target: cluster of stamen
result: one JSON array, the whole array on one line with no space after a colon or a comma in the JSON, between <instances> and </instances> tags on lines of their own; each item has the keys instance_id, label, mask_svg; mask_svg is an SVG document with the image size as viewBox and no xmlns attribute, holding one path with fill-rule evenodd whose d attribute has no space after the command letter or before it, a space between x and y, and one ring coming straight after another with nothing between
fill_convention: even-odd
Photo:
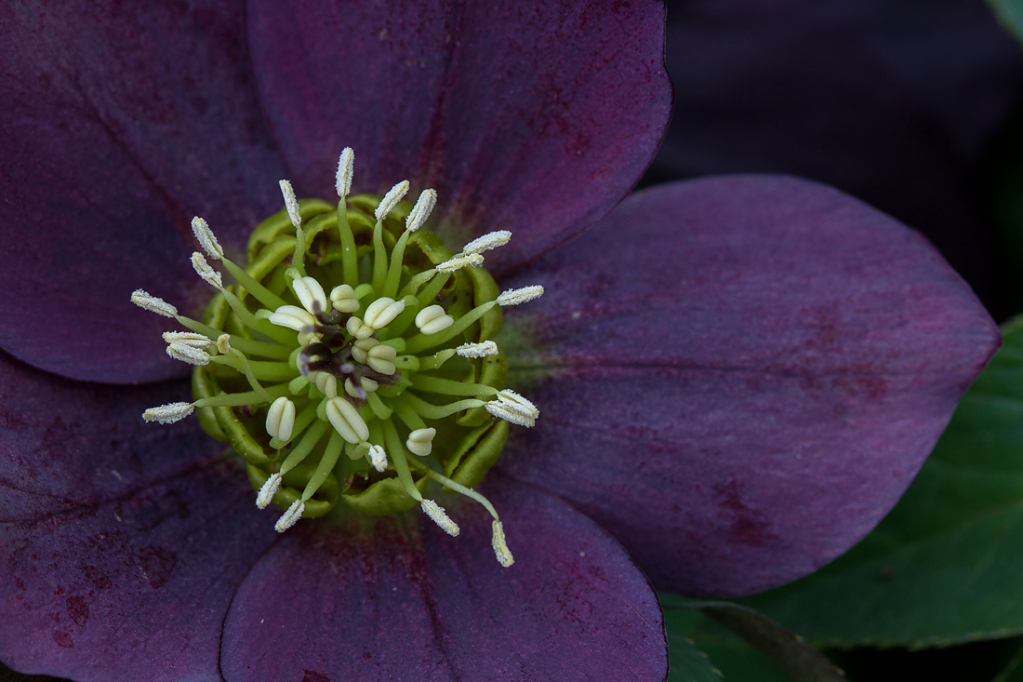
<instances>
[{"instance_id":1,"label":"cluster of stamen","mask_svg":"<svg viewBox=\"0 0 1023 682\"><path fill-rule=\"evenodd\" d=\"M512 234L504 230L479 237L453 255L424 227L437 200L434 190L424 190L410 210L403 201L409 182L398 183L382 198L350 194L354 159L351 149L344 150L339 161L336 185L340 199L337 209L316 200L298 201L289 182L280 181L286 211L261 223L249 243L250 266L242 268L229 259L207 223L197 216L191 226L201 249L190 258L197 275L219 292L201 322L179 314L174 306L139 289L131 300L144 309L175 319L189 331L166 331L167 355L193 366L193 402L170 403L144 411L144 420L170 424L198 411L201 425L213 436L229 442L245 457L259 509L273 504L285 510L275 526L282 533L304 517L320 516L333 509L342 493L349 505L376 513L399 511L416 505L445 532L458 536L459 527L436 501L421 494L429 480L479 503L492 515L493 549L503 566L513 562L498 515L489 501L473 489L502 448L509 424L532 427L540 413L534 404L503 386L502 364L503 354L490 336L500 329L500 308L533 300L544 292L538 285L499 293L483 269L484 253L507 243ZM221 263L235 283L228 286L209 260Z\"/></svg>"}]
</instances>

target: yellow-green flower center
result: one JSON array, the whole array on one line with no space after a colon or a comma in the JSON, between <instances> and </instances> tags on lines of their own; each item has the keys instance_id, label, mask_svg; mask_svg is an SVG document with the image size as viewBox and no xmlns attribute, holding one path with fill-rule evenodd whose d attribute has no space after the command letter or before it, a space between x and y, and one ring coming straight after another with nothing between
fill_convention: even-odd
<instances>
[{"instance_id":1,"label":"yellow-green flower center","mask_svg":"<svg viewBox=\"0 0 1023 682\"><path fill-rule=\"evenodd\" d=\"M494 549L503 565L512 563L495 509L473 489L501 454L510 423L532 426L539 413L532 403L504 387L508 363L494 340L502 325L501 307L535 299L543 290L535 286L501 293L483 266L484 252L508 242L508 232L491 233L453 253L435 234L423 228L437 198L429 189L413 204L402 200L409 183L400 183L385 196L347 195L353 158L347 149L338 170L339 205L317 200L297 201L287 181L281 183L286 208L257 225L247 244L248 265L243 268L228 259L206 223L197 217L192 226L206 256L196 251L191 260L198 274L218 290L200 322L178 315L173 306L140 290L131 297L141 307L176 319L191 331L165 333L170 356L193 365L193 403L174 403L146 410L146 420L170 423L195 411L206 433L231 445L244 459L260 508L271 503L285 510L276 527L282 532L300 519L321 516L337 507L372 514L389 514L419 507L453 536L459 528L425 492L430 481L479 501L494 515ZM235 283L227 284L205 257L221 262Z\"/></svg>"}]
</instances>

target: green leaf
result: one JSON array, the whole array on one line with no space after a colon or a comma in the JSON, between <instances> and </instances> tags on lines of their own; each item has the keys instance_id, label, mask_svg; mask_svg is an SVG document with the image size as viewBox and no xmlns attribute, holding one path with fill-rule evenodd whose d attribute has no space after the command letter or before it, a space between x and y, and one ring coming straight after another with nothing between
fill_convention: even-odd
<instances>
[{"instance_id":1,"label":"green leaf","mask_svg":"<svg viewBox=\"0 0 1023 682\"><path fill-rule=\"evenodd\" d=\"M1013 35L1023 43L1023 0L988 0L988 1L1002 25Z\"/></svg>"},{"instance_id":2,"label":"green leaf","mask_svg":"<svg viewBox=\"0 0 1023 682\"><path fill-rule=\"evenodd\" d=\"M726 628L696 610L665 608L665 621L668 635L670 671L668 682L736 682L792 682L789 678L774 666L768 659Z\"/></svg>"},{"instance_id":3,"label":"green leaf","mask_svg":"<svg viewBox=\"0 0 1023 682\"><path fill-rule=\"evenodd\" d=\"M964 397L943 436L906 495L877 529L845 556L803 580L743 601L823 647L900 646L923 648L1023 633L1023 366L1023 322L1019 318L1003 328L1004 346Z\"/></svg>"}]
</instances>

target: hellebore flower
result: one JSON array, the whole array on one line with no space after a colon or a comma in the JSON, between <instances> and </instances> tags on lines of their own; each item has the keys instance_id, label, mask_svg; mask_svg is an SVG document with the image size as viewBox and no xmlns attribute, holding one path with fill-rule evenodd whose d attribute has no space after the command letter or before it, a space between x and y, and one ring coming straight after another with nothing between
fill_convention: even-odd
<instances>
[{"instance_id":1,"label":"hellebore flower","mask_svg":"<svg viewBox=\"0 0 1023 682\"><path fill-rule=\"evenodd\" d=\"M0 614L0 656L15 669L93 680L664 679L667 663L660 609L641 569L658 585L690 594L740 595L792 580L829 561L867 532L898 498L933 445L959 397L997 346L997 331L970 291L923 239L877 211L828 187L785 177L735 176L673 184L636 194L576 240L624 196L652 156L667 122L671 93L662 62L664 7L657 3L510 3L503 7L432 3L400 8L310 2L299 8L255 1L245 4L15 8L3 20L1 93L12 111L0 124L9 266L2 271L0 347L15 357L0 364ZM414 195L436 189L433 222L452 252L479 235L507 229L514 237L485 259L504 290L544 286L542 300L508 311L498 345L509 358L508 382L540 407L536 428L517 431L479 490L499 510L515 562L506 569L489 514L470 501L432 489L462 532L455 539L418 510L385 517L351 513L301 521L278 535L239 462L190 417L165 426L142 423L141 409L186 398L188 390L160 337L172 323L127 305L127 293L142 286L195 318L210 297L193 269L191 215L203 215L231 259L238 260L249 231L266 217L286 232L305 219L282 212L274 181L289 177L303 195L334 200L337 153L351 143L358 155L351 188L371 210L394 183L408 177ZM357 291L306 281L293 260L288 309L271 311L281 331L351 354L381 391L403 361L366 340L395 320L384 303L338 332L317 316L326 305L351 316ZM234 420L265 419L263 439L276 448L298 433L282 394L246 410L220 404ZM194 351L243 367L236 328L228 339L170 336L173 355L204 362ZM348 408L340 404L326 419L374 469L385 462ZM426 335L455 322L454 294L408 323ZM378 230L368 216L363 269L372 281ZM342 246L309 255L310 268L345 258ZM436 434L414 428L406 447L426 452ZM388 259L398 250L398 223L379 231ZM345 383L302 373L325 397ZM220 284L201 253L193 262L207 283ZM516 394L505 394L505 411L527 410ZM373 386L353 382L349 397L373 394ZM218 252L197 222L202 250ZM322 349L294 363L323 363Z\"/></svg>"}]
</instances>

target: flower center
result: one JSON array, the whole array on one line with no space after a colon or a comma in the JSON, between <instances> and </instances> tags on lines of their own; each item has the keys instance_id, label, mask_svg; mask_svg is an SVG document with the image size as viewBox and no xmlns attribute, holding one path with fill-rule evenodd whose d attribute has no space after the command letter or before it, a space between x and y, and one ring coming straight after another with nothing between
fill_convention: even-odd
<instances>
[{"instance_id":1,"label":"flower center","mask_svg":"<svg viewBox=\"0 0 1023 682\"><path fill-rule=\"evenodd\" d=\"M502 325L501 307L530 301L544 293L538 286L502 292L482 266L485 252L508 242L510 232L495 232L473 240L456 255L425 226L436 201L436 192L426 189L414 204L403 200L410 184L402 181L383 196L349 195L354 157L348 148L341 155L337 176L338 206L314 199L298 201L288 181L280 182L286 208L257 225L247 244L249 266L242 268L227 257L205 220L193 218L192 229L204 252L192 253L193 268L217 292L200 322L183 316L169 303L138 289L131 300L145 309L173 318L190 331L165 332L168 356L194 365L192 383L194 402L163 405L144 412L144 420L170 424L196 412L201 426L214 438L228 443L243 457L261 509L272 503L285 511L275 526L282 533L302 518L320 517L338 506L376 515L405 511L417 505L450 535L458 535L458 526L433 499L423 497L430 483L478 501L493 515L493 548L503 566L513 563L498 516L490 502L473 489L499 457L511 423L531 427L540 413L531 402L504 387L508 363L494 339ZM206 258L219 261L235 283L227 285Z\"/></svg>"}]
</instances>

